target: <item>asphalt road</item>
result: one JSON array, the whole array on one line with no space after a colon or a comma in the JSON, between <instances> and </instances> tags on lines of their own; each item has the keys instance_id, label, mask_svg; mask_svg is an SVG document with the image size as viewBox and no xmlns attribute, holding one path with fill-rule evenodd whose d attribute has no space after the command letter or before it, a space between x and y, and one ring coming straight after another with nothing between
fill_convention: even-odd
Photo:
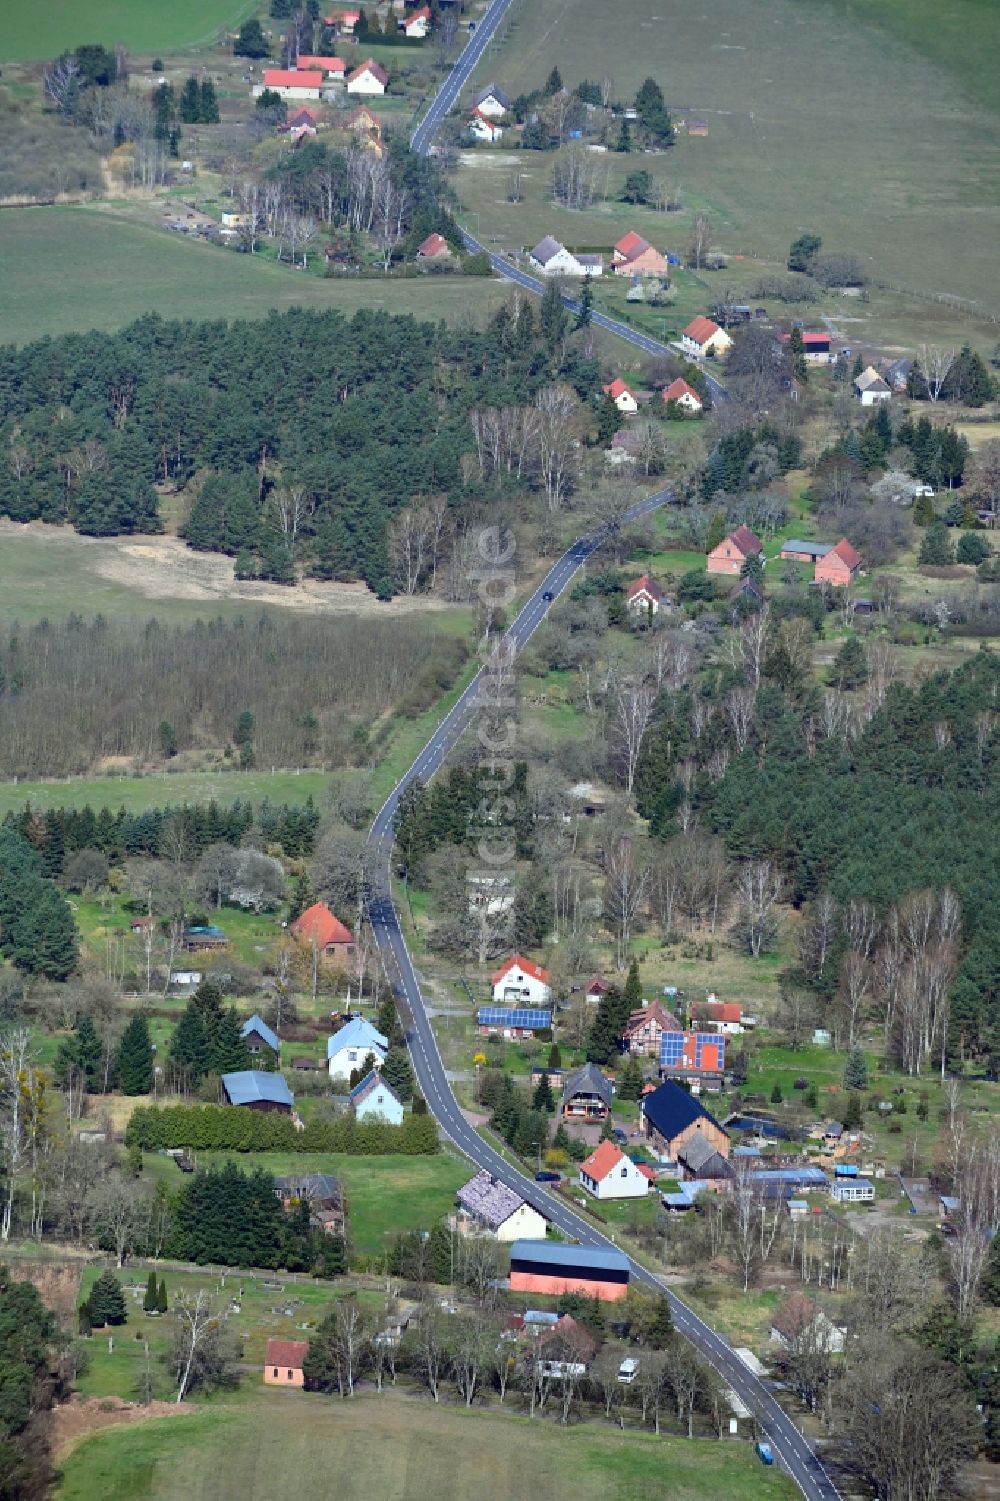
<instances>
[{"instance_id":1,"label":"asphalt road","mask_svg":"<svg viewBox=\"0 0 1000 1501\"><path fill-rule=\"evenodd\" d=\"M394 820L404 789L416 778L426 782L443 764L448 754L477 712L482 669L461 695L379 810L368 837L383 855L377 891L369 910L375 938L404 1013L405 1033L419 1087L442 1131L467 1158L514 1188L565 1234L584 1244L609 1246L612 1242L540 1184L513 1167L468 1124L458 1105L447 1077L389 889L389 872ZM644 1267L632 1260L632 1279L669 1296L677 1329L688 1339L753 1413L783 1468L791 1475L809 1501L835 1501L839 1494L809 1443L778 1404L768 1386L743 1365L726 1341ZM543 621L551 605L569 587L578 571L606 537L605 527L599 527L577 540L554 564L511 624L506 639L519 651ZM624 519L635 519L669 502L671 492L662 489L630 508Z\"/></svg>"},{"instance_id":2,"label":"asphalt road","mask_svg":"<svg viewBox=\"0 0 1000 1501\"><path fill-rule=\"evenodd\" d=\"M487 47L512 0L492 0L444 83L411 136L411 148L423 156L429 152L438 127L457 102L460 94ZM464 242L470 253L487 252L495 272L540 297L545 289L544 283L503 257L492 252L474 236L463 231ZM619 337L648 354L660 356L670 353L668 346L604 314L593 312L591 323ZM725 388L705 369L706 381L716 402L727 400ZM578 309L577 300L564 296L564 304L575 313Z\"/></svg>"}]
</instances>

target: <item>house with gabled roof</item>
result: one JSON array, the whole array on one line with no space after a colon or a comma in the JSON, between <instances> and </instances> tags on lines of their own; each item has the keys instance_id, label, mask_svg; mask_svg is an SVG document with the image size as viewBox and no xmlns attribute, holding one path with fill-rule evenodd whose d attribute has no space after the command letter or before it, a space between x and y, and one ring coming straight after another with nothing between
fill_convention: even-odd
<instances>
[{"instance_id":1,"label":"house with gabled roof","mask_svg":"<svg viewBox=\"0 0 1000 1501\"><path fill-rule=\"evenodd\" d=\"M639 405L638 400L623 379L617 377L612 381L602 386L602 392L613 401L618 411L626 415L633 415L638 412Z\"/></svg>"},{"instance_id":2,"label":"house with gabled roof","mask_svg":"<svg viewBox=\"0 0 1000 1501\"><path fill-rule=\"evenodd\" d=\"M309 1350L309 1342L272 1338L267 1341L263 1373L264 1384L301 1388L304 1384L304 1360Z\"/></svg>"},{"instance_id":3,"label":"house with gabled roof","mask_svg":"<svg viewBox=\"0 0 1000 1501\"><path fill-rule=\"evenodd\" d=\"M478 108L474 108L471 112L468 125L469 132L476 139L488 144L495 144L501 140L503 133L503 128L496 119Z\"/></svg>"},{"instance_id":4,"label":"house with gabled roof","mask_svg":"<svg viewBox=\"0 0 1000 1501\"><path fill-rule=\"evenodd\" d=\"M483 1168L456 1193L459 1210L455 1226L465 1234L488 1234L498 1241L507 1243L519 1240L544 1240L547 1232L547 1222L544 1216L518 1193Z\"/></svg>"},{"instance_id":5,"label":"house with gabled roof","mask_svg":"<svg viewBox=\"0 0 1000 1501\"><path fill-rule=\"evenodd\" d=\"M631 1055L659 1058L661 1038L665 1032L683 1032L681 1022L657 1000L631 1014L624 1033L625 1050Z\"/></svg>"},{"instance_id":6,"label":"house with gabled roof","mask_svg":"<svg viewBox=\"0 0 1000 1501\"><path fill-rule=\"evenodd\" d=\"M559 1112L562 1120L601 1123L610 1115L614 1090L613 1084L594 1062L588 1062L568 1076L560 1101Z\"/></svg>"},{"instance_id":7,"label":"house with gabled roof","mask_svg":"<svg viewBox=\"0 0 1000 1501\"><path fill-rule=\"evenodd\" d=\"M861 556L846 538L842 538L834 547L816 562L814 580L817 584L824 583L837 587L847 587L856 577L860 569L862 561Z\"/></svg>"},{"instance_id":8,"label":"house with gabled roof","mask_svg":"<svg viewBox=\"0 0 1000 1501\"><path fill-rule=\"evenodd\" d=\"M377 1069L373 1069L349 1091L348 1100L357 1121L380 1120L384 1123L397 1126L402 1123L404 1112L403 1104L393 1088Z\"/></svg>"},{"instance_id":9,"label":"house with gabled roof","mask_svg":"<svg viewBox=\"0 0 1000 1501\"><path fill-rule=\"evenodd\" d=\"M431 23L431 12L429 6L422 6L402 18L398 24L399 28L408 38L421 40L427 37Z\"/></svg>"},{"instance_id":10,"label":"house with gabled roof","mask_svg":"<svg viewBox=\"0 0 1000 1501\"><path fill-rule=\"evenodd\" d=\"M381 65L369 58L347 75L347 94L381 96L385 94L389 80L389 75Z\"/></svg>"},{"instance_id":11,"label":"house with gabled roof","mask_svg":"<svg viewBox=\"0 0 1000 1501\"><path fill-rule=\"evenodd\" d=\"M853 380L853 389L862 406L871 406L886 401L891 401L892 389L885 379L870 365Z\"/></svg>"},{"instance_id":12,"label":"house with gabled roof","mask_svg":"<svg viewBox=\"0 0 1000 1501\"><path fill-rule=\"evenodd\" d=\"M259 1015L254 1014L242 1025L241 1034L246 1044L248 1053L254 1057L261 1055L266 1047L277 1056L280 1051L280 1042L276 1033L262 1019Z\"/></svg>"},{"instance_id":13,"label":"house with gabled roof","mask_svg":"<svg viewBox=\"0 0 1000 1501\"><path fill-rule=\"evenodd\" d=\"M706 566L708 574L738 576L748 559L762 552L763 545L759 538L745 525L741 525L707 555Z\"/></svg>"},{"instance_id":14,"label":"house with gabled roof","mask_svg":"<svg viewBox=\"0 0 1000 1501\"><path fill-rule=\"evenodd\" d=\"M604 1200L645 1197L652 1187L650 1180L626 1154L612 1141L603 1141L581 1164L579 1172L579 1184L596 1199Z\"/></svg>"},{"instance_id":15,"label":"house with gabled roof","mask_svg":"<svg viewBox=\"0 0 1000 1501\"><path fill-rule=\"evenodd\" d=\"M544 968L516 953L491 976L493 1000L497 1003L515 1002L519 1005L547 1006L551 998L551 974Z\"/></svg>"},{"instance_id":16,"label":"house with gabled roof","mask_svg":"<svg viewBox=\"0 0 1000 1501\"><path fill-rule=\"evenodd\" d=\"M348 68L344 59L336 56L306 55L300 54L297 63L298 69L322 72L325 78L343 82Z\"/></svg>"},{"instance_id":17,"label":"house with gabled roof","mask_svg":"<svg viewBox=\"0 0 1000 1501\"><path fill-rule=\"evenodd\" d=\"M512 102L502 89L498 88L494 83L490 83L473 95L472 105L482 113L495 118L500 118L510 113Z\"/></svg>"},{"instance_id":18,"label":"house with gabled roof","mask_svg":"<svg viewBox=\"0 0 1000 1501\"><path fill-rule=\"evenodd\" d=\"M728 1159L730 1150L729 1138L723 1127L695 1097L679 1083L669 1080L643 1096L640 1105L640 1122L647 1140L660 1156L676 1161L686 1145L696 1134L702 1137Z\"/></svg>"},{"instance_id":19,"label":"house with gabled roof","mask_svg":"<svg viewBox=\"0 0 1000 1501\"><path fill-rule=\"evenodd\" d=\"M681 337L681 344L686 352L704 358L726 356L732 347L732 340L728 333L712 320L705 316L697 316L684 330Z\"/></svg>"},{"instance_id":20,"label":"house with gabled roof","mask_svg":"<svg viewBox=\"0 0 1000 1501\"><path fill-rule=\"evenodd\" d=\"M254 1070L246 1070L222 1074L221 1083L226 1102L230 1105L248 1108L261 1113L291 1113L295 1099L281 1074Z\"/></svg>"},{"instance_id":21,"label":"house with gabled roof","mask_svg":"<svg viewBox=\"0 0 1000 1501\"><path fill-rule=\"evenodd\" d=\"M388 1051L388 1039L363 1017L355 1016L343 1027L328 1038L327 1048L328 1070L331 1079L349 1079L351 1074L363 1064L370 1054L378 1068L382 1066Z\"/></svg>"},{"instance_id":22,"label":"house with gabled roof","mask_svg":"<svg viewBox=\"0 0 1000 1501\"><path fill-rule=\"evenodd\" d=\"M254 97L259 98L264 92L274 92L284 101L303 100L319 102L324 80L323 74L320 70L264 69L262 82L254 86L252 92Z\"/></svg>"},{"instance_id":23,"label":"house with gabled roof","mask_svg":"<svg viewBox=\"0 0 1000 1501\"><path fill-rule=\"evenodd\" d=\"M694 1092L703 1087L720 1089L724 1080L726 1039L717 1032L662 1032L660 1042L659 1065L661 1078L675 1077L690 1083Z\"/></svg>"},{"instance_id":24,"label":"house with gabled roof","mask_svg":"<svg viewBox=\"0 0 1000 1501\"><path fill-rule=\"evenodd\" d=\"M447 240L438 232L432 232L421 243L416 252L416 258L424 260L436 260L449 257L451 253Z\"/></svg>"},{"instance_id":25,"label":"house with gabled roof","mask_svg":"<svg viewBox=\"0 0 1000 1501\"><path fill-rule=\"evenodd\" d=\"M630 231L616 242L612 254L612 266L614 274L622 276L666 276L669 272L668 260L647 241L635 231Z\"/></svg>"},{"instance_id":26,"label":"house with gabled roof","mask_svg":"<svg viewBox=\"0 0 1000 1501\"><path fill-rule=\"evenodd\" d=\"M347 957L353 952L354 941L350 932L323 902L317 902L303 912L290 926L289 930L295 938L317 948L326 957Z\"/></svg>"},{"instance_id":27,"label":"house with gabled roof","mask_svg":"<svg viewBox=\"0 0 1000 1501\"><path fill-rule=\"evenodd\" d=\"M646 614L657 615L666 598L663 589L648 576L644 574L630 584L626 592L626 606L629 611L641 615Z\"/></svg>"},{"instance_id":28,"label":"house with gabled roof","mask_svg":"<svg viewBox=\"0 0 1000 1501\"><path fill-rule=\"evenodd\" d=\"M704 402L698 392L687 382L679 376L661 390L661 398L664 403L675 402L679 408L693 416L702 414L704 407Z\"/></svg>"},{"instance_id":29,"label":"house with gabled roof","mask_svg":"<svg viewBox=\"0 0 1000 1501\"><path fill-rule=\"evenodd\" d=\"M576 277L599 276L603 274L603 259L600 255L590 254L576 255L551 236L546 236L528 253L533 270L543 275L564 275Z\"/></svg>"},{"instance_id":30,"label":"house with gabled roof","mask_svg":"<svg viewBox=\"0 0 1000 1501\"><path fill-rule=\"evenodd\" d=\"M588 1004L599 1004L601 998L611 987L601 974L596 974L589 982L585 989L585 999Z\"/></svg>"},{"instance_id":31,"label":"house with gabled roof","mask_svg":"<svg viewBox=\"0 0 1000 1501\"><path fill-rule=\"evenodd\" d=\"M772 1316L770 1341L791 1352L803 1347L823 1349L827 1354L840 1353L845 1348L846 1328L835 1324L813 1299L796 1290L778 1308Z\"/></svg>"}]
</instances>

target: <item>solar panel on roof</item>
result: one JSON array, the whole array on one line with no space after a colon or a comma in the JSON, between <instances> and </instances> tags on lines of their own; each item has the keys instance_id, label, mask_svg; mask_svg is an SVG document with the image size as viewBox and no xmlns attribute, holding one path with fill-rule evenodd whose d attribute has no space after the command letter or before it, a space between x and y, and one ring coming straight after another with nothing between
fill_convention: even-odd
<instances>
[{"instance_id":1,"label":"solar panel on roof","mask_svg":"<svg viewBox=\"0 0 1000 1501\"><path fill-rule=\"evenodd\" d=\"M505 1028L534 1029L545 1029L551 1027L551 1012L534 1009L524 1009L500 1007L484 1007L477 1012L478 1025Z\"/></svg>"}]
</instances>

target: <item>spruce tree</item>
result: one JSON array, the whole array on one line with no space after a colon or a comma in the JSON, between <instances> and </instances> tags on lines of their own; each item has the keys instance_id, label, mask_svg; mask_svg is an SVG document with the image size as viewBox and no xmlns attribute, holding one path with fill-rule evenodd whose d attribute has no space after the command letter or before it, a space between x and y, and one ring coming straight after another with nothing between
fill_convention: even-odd
<instances>
[{"instance_id":1,"label":"spruce tree","mask_svg":"<svg viewBox=\"0 0 1000 1501\"><path fill-rule=\"evenodd\" d=\"M168 1302L165 1278L161 1278L159 1285L157 1296L157 1308L160 1315L165 1314L168 1310Z\"/></svg>"},{"instance_id":2,"label":"spruce tree","mask_svg":"<svg viewBox=\"0 0 1000 1501\"><path fill-rule=\"evenodd\" d=\"M850 1051L844 1068L843 1081L845 1088L852 1090L862 1090L867 1088L868 1082L868 1074L867 1065L863 1051L859 1044L855 1044Z\"/></svg>"},{"instance_id":3,"label":"spruce tree","mask_svg":"<svg viewBox=\"0 0 1000 1501\"><path fill-rule=\"evenodd\" d=\"M638 1058L630 1057L625 1065L618 1088L618 1097L623 1100L630 1101L638 1101L642 1096L644 1085L642 1067Z\"/></svg>"},{"instance_id":4,"label":"spruce tree","mask_svg":"<svg viewBox=\"0 0 1000 1501\"><path fill-rule=\"evenodd\" d=\"M783 1103L783 1094L780 1083L776 1081L773 1086L770 1096L770 1102L775 1105Z\"/></svg>"},{"instance_id":5,"label":"spruce tree","mask_svg":"<svg viewBox=\"0 0 1000 1501\"><path fill-rule=\"evenodd\" d=\"M561 1052L558 1044L554 1042L550 1046L547 1063L549 1070L561 1069Z\"/></svg>"},{"instance_id":6,"label":"spruce tree","mask_svg":"<svg viewBox=\"0 0 1000 1501\"><path fill-rule=\"evenodd\" d=\"M88 1300L92 1324L95 1328L99 1327L121 1325L127 1321L127 1311L121 1284L111 1271L106 1271L99 1276L92 1289Z\"/></svg>"},{"instance_id":7,"label":"spruce tree","mask_svg":"<svg viewBox=\"0 0 1000 1501\"><path fill-rule=\"evenodd\" d=\"M587 1060L602 1064L609 1064L619 1056L621 1039L628 1019L629 1007L620 991L612 986L601 996L587 1042Z\"/></svg>"},{"instance_id":8,"label":"spruce tree","mask_svg":"<svg viewBox=\"0 0 1000 1501\"><path fill-rule=\"evenodd\" d=\"M859 1094L853 1092L849 1095L843 1118L843 1124L846 1128L853 1129L860 1128L862 1120L861 1100Z\"/></svg>"},{"instance_id":9,"label":"spruce tree","mask_svg":"<svg viewBox=\"0 0 1000 1501\"><path fill-rule=\"evenodd\" d=\"M155 1272L150 1271L143 1300L143 1311L149 1313L158 1311L158 1290Z\"/></svg>"},{"instance_id":10,"label":"spruce tree","mask_svg":"<svg viewBox=\"0 0 1000 1501\"><path fill-rule=\"evenodd\" d=\"M551 1114L555 1112L555 1102L547 1073L542 1073L534 1092L532 1103L533 1109Z\"/></svg>"},{"instance_id":11,"label":"spruce tree","mask_svg":"<svg viewBox=\"0 0 1000 1501\"><path fill-rule=\"evenodd\" d=\"M624 999L628 1007L628 1014L643 1007L642 989L637 958L633 957L630 963L623 994Z\"/></svg>"},{"instance_id":12,"label":"spruce tree","mask_svg":"<svg viewBox=\"0 0 1000 1501\"><path fill-rule=\"evenodd\" d=\"M587 275L584 279L579 300L579 305L574 327L578 330L588 327L591 322L593 303L593 291L591 278Z\"/></svg>"},{"instance_id":13,"label":"spruce tree","mask_svg":"<svg viewBox=\"0 0 1000 1501\"><path fill-rule=\"evenodd\" d=\"M948 530L942 522L936 522L927 529L922 540L918 560L921 565L940 566L948 566L955 562L954 552Z\"/></svg>"},{"instance_id":14,"label":"spruce tree","mask_svg":"<svg viewBox=\"0 0 1000 1501\"><path fill-rule=\"evenodd\" d=\"M382 1069L382 1076L403 1102L408 1101L413 1094L414 1077L408 1054L404 1048L390 1048L386 1056Z\"/></svg>"},{"instance_id":15,"label":"spruce tree","mask_svg":"<svg viewBox=\"0 0 1000 1501\"><path fill-rule=\"evenodd\" d=\"M119 1048L117 1065L118 1087L125 1094L131 1096L149 1094L153 1079L153 1063L152 1046L147 1023L145 1017L137 1015L130 1020L123 1033Z\"/></svg>"}]
</instances>

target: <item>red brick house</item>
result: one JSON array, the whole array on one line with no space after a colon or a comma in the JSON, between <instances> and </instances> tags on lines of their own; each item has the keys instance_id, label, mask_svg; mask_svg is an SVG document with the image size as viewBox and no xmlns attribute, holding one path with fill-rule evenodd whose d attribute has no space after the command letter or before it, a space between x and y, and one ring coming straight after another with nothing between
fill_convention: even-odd
<instances>
[{"instance_id":1,"label":"red brick house","mask_svg":"<svg viewBox=\"0 0 1000 1501\"><path fill-rule=\"evenodd\" d=\"M746 525L741 525L707 555L707 573L738 576L747 559L760 553L763 545L760 540Z\"/></svg>"},{"instance_id":2,"label":"red brick house","mask_svg":"<svg viewBox=\"0 0 1000 1501\"><path fill-rule=\"evenodd\" d=\"M309 1350L309 1342L272 1338L267 1341L263 1375L264 1383L271 1385L296 1387L300 1388L304 1386L303 1362Z\"/></svg>"},{"instance_id":3,"label":"red brick house","mask_svg":"<svg viewBox=\"0 0 1000 1501\"><path fill-rule=\"evenodd\" d=\"M316 903L301 914L290 926L290 931L294 937L317 947L324 956L335 957L346 957L353 953L354 941L349 931L324 903Z\"/></svg>"},{"instance_id":4,"label":"red brick house","mask_svg":"<svg viewBox=\"0 0 1000 1501\"><path fill-rule=\"evenodd\" d=\"M652 275L665 276L669 273L667 259L635 231L630 231L615 244L612 256L612 267L616 275Z\"/></svg>"},{"instance_id":5,"label":"red brick house","mask_svg":"<svg viewBox=\"0 0 1000 1501\"><path fill-rule=\"evenodd\" d=\"M861 557L847 539L841 539L831 550L816 562L814 579L816 583L826 583L838 587L847 587L855 578L861 566Z\"/></svg>"}]
</instances>

